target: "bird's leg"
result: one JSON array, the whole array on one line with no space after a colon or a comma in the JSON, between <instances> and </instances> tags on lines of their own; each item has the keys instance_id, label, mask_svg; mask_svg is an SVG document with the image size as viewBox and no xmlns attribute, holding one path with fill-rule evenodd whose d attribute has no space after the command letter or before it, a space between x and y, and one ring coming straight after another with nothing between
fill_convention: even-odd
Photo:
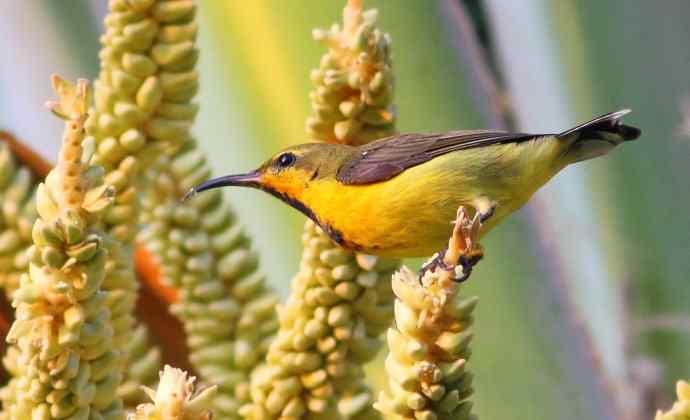
<instances>
[{"instance_id":1,"label":"bird's leg","mask_svg":"<svg viewBox=\"0 0 690 420\"><path fill-rule=\"evenodd\" d=\"M481 224L481 215L479 208L471 219L461 205L458 210L452 234L447 246L443 251L439 252L427 263L421 268L418 279L423 287L425 283L424 279L428 273L432 276L438 272L441 277L460 283L468 279L474 266L484 257L484 251L478 241ZM496 205L490 205L489 209L494 208Z\"/></svg>"},{"instance_id":2,"label":"bird's leg","mask_svg":"<svg viewBox=\"0 0 690 420\"><path fill-rule=\"evenodd\" d=\"M479 216L480 223L484 223L494 215L497 205L497 203L485 196L481 196L475 200L473 204Z\"/></svg>"},{"instance_id":3,"label":"bird's leg","mask_svg":"<svg viewBox=\"0 0 690 420\"><path fill-rule=\"evenodd\" d=\"M477 241L479 227L494 215L497 203L487 197L483 196L474 201L476 213L474 219L470 222L475 225L477 217L479 219L475 229L468 233L468 238L471 238L471 245L467 247L463 253L461 253L457 259L454 282L461 283L468 279L471 274L473 267L484 257L484 249ZM461 268L461 272L457 271L458 266Z\"/></svg>"}]
</instances>

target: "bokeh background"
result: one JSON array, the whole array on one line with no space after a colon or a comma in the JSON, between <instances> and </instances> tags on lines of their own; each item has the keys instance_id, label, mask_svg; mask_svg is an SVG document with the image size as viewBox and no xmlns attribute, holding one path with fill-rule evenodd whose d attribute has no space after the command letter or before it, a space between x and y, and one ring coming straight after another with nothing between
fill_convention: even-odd
<instances>
[{"instance_id":1,"label":"bokeh background","mask_svg":"<svg viewBox=\"0 0 690 420\"><path fill-rule=\"evenodd\" d=\"M484 419L581 419L620 418L626 410L647 416L651 407L668 403L676 378L690 377L690 145L690 101L690 3L685 0L650 1L646 0L365 0L365 6L379 9L381 27L393 37L399 128L403 131L434 131L495 125L476 86L453 4L462 1L488 54L491 66L501 74L500 101L511 107L517 128L530 132L559 131L601 113L628 107L634 111L625 121L643 128L642 140L621 147L607 157L570 167L543 189L527 207L494 231L485 242L487 256L464 291L481 296L471 366L476 378L476 412ZM310 69L316 67L324 48L312 40L311 28L326 27L339 20L344 2L313 0L200 1L201 109L195 130L217 174L248 170L281 147L306 141L304 121L309 112ZM105 0L0 0L0 128L13 132L50 161L56 159L61 124L41 106L52 94L48 76L55 71L68 79L97 77L99 37L106 8ZM227 191L262 256L262 264L271 284L285 296L298 265L303 217L269 196L253 191ZM381 383L380 373L374 366L372 376Z\"/></svg>"}]
</instances>

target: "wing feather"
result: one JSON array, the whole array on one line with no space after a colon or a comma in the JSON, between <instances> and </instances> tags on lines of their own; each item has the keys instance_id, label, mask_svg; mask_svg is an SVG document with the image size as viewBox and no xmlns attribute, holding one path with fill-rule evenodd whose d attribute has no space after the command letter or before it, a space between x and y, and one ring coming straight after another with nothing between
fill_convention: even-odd
<instances>
[{"instance_id":1,"label":"wing feather","mask_svg":"<svg viewBox=\"0 0 690 420\"><path fill-rule=\"evenodd\" d=\"M532 134L503 132L497 131L455 131L447 133L425 134L404 134L378 140L360 148L359 152L342 165L337 174L337 180L345 184L356 185L371 184L389 179L409 168L454 151L505 143L525 141L537 137Z\"/></svg>"}]
</instances>

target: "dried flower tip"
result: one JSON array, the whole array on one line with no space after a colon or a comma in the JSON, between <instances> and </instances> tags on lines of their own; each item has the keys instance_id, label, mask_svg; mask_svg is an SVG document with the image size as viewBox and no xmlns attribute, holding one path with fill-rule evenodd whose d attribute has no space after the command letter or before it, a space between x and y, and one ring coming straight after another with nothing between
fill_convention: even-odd
<instances>
[{"instance_id":1,"label":"dried flower tip","mask_svg":"<svg viewBox=\"0 0 690 420\"><path fill-rule=\"evenodd\" d=\"M452 267L456 266L461 255L468 257L481 252L481 248L478 243L479 231L481 224L480 218L478 213L472 218L470 218L462 205L458 209L452 236L449 241L448 249L444 256L444 261L448 266Z\"/></svg>"}]
</instances>

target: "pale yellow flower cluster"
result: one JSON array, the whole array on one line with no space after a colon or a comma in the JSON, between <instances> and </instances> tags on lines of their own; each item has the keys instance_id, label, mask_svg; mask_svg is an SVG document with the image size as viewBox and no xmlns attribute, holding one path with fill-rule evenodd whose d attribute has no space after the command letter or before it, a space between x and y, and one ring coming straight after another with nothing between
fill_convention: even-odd
<instances>
[{"instance_id":1,"label":"pale yellow flower cluster","mask_svg":"<svg viewBox=\"0 0 690 420\"><path fill-rule=\"evenodd\" d=\"M312 71L311 78L315 88L310 95L314 115L308 119L306 125L308 134L317 140L350 144L363 144L373 140L391 135L395 132L395 112L393 104L394 82L391 54L391 37L377 28L377 10L362 11L360 2L350 1L344 12L344 21L342 27L336 24L328 30L314 30L314 38L325 43L330 50L322 57L319 68Z\"/></svg>"},{"instance_id":2,"label":"pale yellow flower cluster","mask_svg":"<svg viewBox=\"0 0 690 420\"><path fill-rule=\"evenodd\" d=\"M2 204L0 211L0 286L10 298L19 285L20 275L28 270L28 259L27 250L32 245L31 230L37 216L35 200L35 183L31 171L17 160L7 144L0 142L0 200Z\"/></svg>"},{"instance_id":3,"label":"pale yellow flower cluster","mask_svg":"<svg viewBox=\"0 0 690 420\"><path fill-rule=\"evenodd\" d=\"M278 418L310 418L314 416L357 418L377 418L377 413L372 408L373 397L364 383L362 364L373 357L382 344L380 334L392 320L390 277L399 260L384 260L346 250L333 243L326 233L309 221L304 229L302 261L287 302L280 311L280 328L278 337L269 350L266 367L252 377L252 405L243 407L243 416L257 419ZM310 96L314 115L306 121L307 133L316 140L358 145L395 133L395 116L393 110L393 82L390 37L377 28L377 14L375 10L363 11L360 0L350 0L345 8L342 28L336 24L329 30L315 30L314 37L329 47L318 68L311 73L315 87Z\"/></svg>"},{"instance_id":4,"label":"pale yellow flower cluster","mask_svg":"<svg viewBox=\"0 0 690 420\"><path fill-rule=\"evenodd\" d=\"M255 406L244 408L242 414L252 419L285 418L307 418L313 413L340 415L350 418L366 418L371 416L372 399L368 390L363 387L363 364L375 356L381 345L380 335L389 325L393 311L390 277L398 263L359 254L343 249L334 243L312 222L308 222L303 237L304 250L299 272L294 279L289 299L279 310L280 328L278 336L271 345L267 358L268 365L256 373L252 379L252 397Z\"/></svg>"},{"instance_id":5,"label":"pale yellow flower cluster","mask_svg":"<svg viewBox=\"0 0 690 420\"><path fill-rule=\"evenodd\" d=\"M183 203L178 198L188 185L190 179L201 168L208 168L204 155L191 142L172 157L161 157L151 172L153 189L144 202L144 221L147 227L140 236L141 241L153 254L161 268L163 281L179 290L179 301L172 306L172 311L182 321L186 333L191 363L205 381L217 385L220 391L213 399L214 414L220 419L239 419L240 407L249 401L249 378L254 368L264 360L269 345L277 328L275 308L279 298L265 286L265 275L258 270L258 254L250 248L250 241L219 190L206 192Z\"/></svg>"},{"instance_id":6,"label":"pale yellow flower cluster","mask_svg":"<svg viewBox=\"0 0 690 420\"><path fill-rule=\"evenodd\" d=\"M28 274L23 274L12 304L16 307L16 318L6 339L17 346L8 356L17 375L3 391L3 415L11 419L122 419L124 415L116 390L122 378L119 352L113 343L114 328L107 302L112 294L101 288L112 274L106 272L107 256L111 251L113 242L98 226L113 202L114 189L104 181L102 168L90 165L91 153L82 149L88 94L86 81L81 81L76 87L54 76L53 82L61 101L50 105L53 112L67 120L58 165L38 187L36 201L38 217L32 229L33 246L31 250Z\"/></svg>"},{"instance_id":7,"label":"pale yellow flower cluster","mask_svg":"<svg viewBox=\"0 0 690 420\"><path fill-rule=\"evenodd\" d=\"M105 22L106 31L101 40L103 46L100 53L101 71L95 85L95 108L87 123L88 134L96 138L95 162L106 169L106 181L117 190L115 203L103 219L105 228L120 245L109 259L108 270L113 273L113 281L105 283L103 287L116 293L108 303L112 312L115 330L114 342L117 346L127 348L123 354L134 360L146 360L150 366L130 371L120 391L127 401L135 402L143 395L138 390L138 384L153 382L160 363L160 352L149 345L141 345L130 340L133 329L142 330L142 326L136 327L132 313L136 300L138 286L133 267L134 240L140 219L139 196L148 189L140 170L164 150L178 147L189 139L190 122L197 110L197 105L190 102L198 88L198 75L194 68L198 55L195 43L197 28L194 18L197 7L193 1L111 0Z\"/></svg>"},{"instance_id":8,"label":"pale yellow flower cluster","mask_svg":"<svg viewBox=\"0 0 690 420\"><path fill-rule=\"evenodd\" d=\"M472 336L472 313L477 302L476 298L461 297L454 279L462 275L460 262L464 259L476 259L482 252L476 241L480 225L478 217L470 220L462 208L458 214L453 235L443 259L444 264L432 271L428 271L421 280L405 267L393 276L393 289L397 298L395 302L395 327L388 330L387 338L389 354L386 360L386 370L389 380L389 390L380 394L376 407L388 418L427 420L461 420L474 418L471 413L472 377L466 366L470 351L469 346Z\"/></svg>"}]
</instances>

